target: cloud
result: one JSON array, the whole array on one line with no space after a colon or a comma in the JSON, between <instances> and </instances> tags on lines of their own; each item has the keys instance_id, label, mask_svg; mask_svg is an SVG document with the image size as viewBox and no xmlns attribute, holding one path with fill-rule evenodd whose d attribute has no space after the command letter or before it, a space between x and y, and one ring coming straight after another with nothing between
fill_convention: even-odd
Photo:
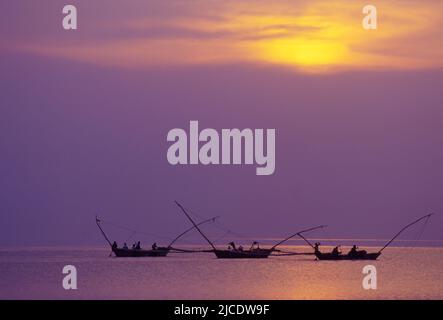
<instances>
[{"instance_id":1,"label":"cloud","mask_svg":"<svg viewBox=\"0 0 443 320\"><path fill-rule=\"evenodd\" d=\"M115 1L101 16L90 14L83 17L78 35L66 36L65 32L49 36L36 34L25 41L14 41L11 45L14 49L41 55L58 57L107 66L143 68L165 64L172 65L242 63L277 64L309 72L363 69L414 69L441 68L443 64L443 39L442 35L443 23L439 15L443 8L442 2L430 0L424 1L405 1L393 0L376 3L379 15L379 28L373 32L361 28L362 8L366 3L359 1L295 1L279 0L271 3L262 0L214 2L196 0L183 2L177 0L163 3L129 1L127 6L118 9ZM83 12L88 10L85 4Z\"/></svg>"}]
</instances>

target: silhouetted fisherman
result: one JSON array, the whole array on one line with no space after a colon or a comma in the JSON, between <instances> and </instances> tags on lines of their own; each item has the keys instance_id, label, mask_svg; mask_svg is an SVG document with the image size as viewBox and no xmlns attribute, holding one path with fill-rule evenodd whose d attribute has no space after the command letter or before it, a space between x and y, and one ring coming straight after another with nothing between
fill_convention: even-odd
<instances>
[{"instance_id":1,"label":"silhouetted fisherman","mask_svg":"<svg viewBox=\"0 0 443 320\"><path fill-rule=\"evenodd\" d=\"M126 241L123 246L123 249L126 249L127 251L128 247Z\"/></svg>"},{"instance_id":2,"label":"silhouetted fisherman","mask_svg":"<svg viewBox=\"0 0 443 320\"><path fill-rule=\"evenodd\" d=\"M259 244L259 242L255 241L254 241L251 246L250 250L255 250L253 249L257 250L260 249Z\"/></svg>"},{"instance_id":3,"label":"silhouetted fisherman","mask_svg":"<svg viewBox=\"0 0 443 320\"><path fill-rule=\"evenodd\" d=\"M152 250L156 250L157 249L157 245L155 241L152 246Z\"/></svg>"},{"instance_id":4,"label":"silhouetted fisherman","mask_svg":"<svg viewBox=\"0 0 443 320\"><path fill-rule=\"evenodd\" d=\"M320 244L321 246L320 242L316 242L314 245L314 252L316 255L321 254L320 250L319 249Z\"/></svg>"},{"instance_id":5,"label":"silhouetted fisherman","mask_svg":"<svg viewBox=\"0 0 443 320\"><path fill-rule=\"evenodd\" d=\"M234 242L230 242L229 244L231 248L232 247L233 250L237 250Z\"/></svg>"},{"instance_id":6,"label":"silhouetted fisherman","mask_svg":"<svg viewBox=\"0 0 443 320\"><path fill-rule=\"evenodd\" d=\"M353 245L353 246L348 253L348 255L352 256L356 255L358 251L357 252L358 247L355 245Z\"/></svg>"},{"instance_id":7,"label":"silhouetted fisherman","mask_svg":"<svg viewBox=\"0 0 443 320\"><path fill-rule=\"evenodd\" d=\"M140 250L141 248L140 241L138 241L136 246L135 249Z\"/></svg>"},{"instance_id":8,"label":"silhouetted fisherman","mask_svg":"<svg viewBox=\"0 0 443 320\"><path fill-rule=\"evenodd\" d=\"M112 250L114 250L118 248L118 246L115 240L112 245Z\"/></svg>"},{"instance_id":9,"label":"silhouetted fisherman","mask_svg":"<svg viewBox=\"0 0 443 320\"><path fill-rule=\"evenodd\" d=\"M335 256L337 256L341 254L340 250L339 252L339 247L341 246L337 246L332 250L332 254Z\"/></svg>"}]
</instances>

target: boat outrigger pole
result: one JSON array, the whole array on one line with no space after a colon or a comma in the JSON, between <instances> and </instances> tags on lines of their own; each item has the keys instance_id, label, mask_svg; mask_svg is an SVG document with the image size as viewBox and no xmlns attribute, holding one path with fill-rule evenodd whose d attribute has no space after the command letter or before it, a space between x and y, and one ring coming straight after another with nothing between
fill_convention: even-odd
<instances>
[{"instance_id":1,"label":"boat outrigger pole","mask_svg":"<svg viewBox=\"0 0 443 320\"><path fill-rule=\"evenodd\" d=\"M206 236L200 229L198 226L198 223L197 225L186 211L181 204L176 201L174 201L176 204L183 212L186 216L191 222L193 224L194 228L198 230L198 231L209 244L210 244L214 251L218 251L217 250L215 246Z\"/></svg>"},{"instance_id":2,"label":"boat outrigger pole","mask_svg":"<svg viewBox=\"0 0 443 320\"><path fill-rule=\"evenodd\" d=\"M95 219L96 217L96 223L102 234L110 246L112 247L112 243L111 242L107 236L104 231L101 227L100 225L100 221L96 215Z\"/></svg>"},{"instance_id":3,"label":"boat outrigger pole","mask_svg":"<svg viewBox=\"0 0 443 320\"><path fill-rule=\"evenodd\" d=\"M365 250L357 250L357 247L354 245L352 249L346 254L340 253L337 249L337 247L331 252L324 253L319 250L319 243L316 243L314 247L302 234L302 231L298 235L310 245L314 250L315 257L319 260L375 260L381 255L382 251L392 243L403 231L417 223L425 219L429 219L432 214L428 214L410 223L404 227L390 240L377 252L368 252Z\"/></svg>"},{"instance_id":4,"label":"boat outrigger pole","mask_svg":"<svg viewBox=\"0 0 443 320\"><path fill-rule=\"evenodd\" d=\"M232 249L222 250L224 249L217 249L214 244L201 230L198 226L193 220L181 204L175 201L176 204L191 222L193 225L199 232L205 240L209 243L213 250L206 252L214 252L217 258L231 259L234 258L268 258L273 251L279 251L275 249L278 246L292 238L298 235L302 232L306 232L317 229L325 227L324 225L319 226L300 231L296 233L291 235L280 241L270 248L253 248L252 246L250 250L236 249L233 245Z\"/></svg>"},{"instance_id":5,"label":"boat outrigger pole","mask_svg":"<svg viewBox=\"0 0 443 320\"><path fill-rule=\"evenodd\" d=\"M171 241L167 248L172 248L172 245L186 234L196 228L196 226L200 226L201 225L212 221L213 222L218 218L220 217L218 216L211 218L200 222L194 226L191 227L187 229ZM104 231L100 224L100 220L96 215L96 223L100 230L102 234L110 246L112 247L112 243L111 242Z\"/></svg>"},{"instance_id":6,"label":"boat outrigger pole","mask_svg":"<svg viewBox=\"0 0 443 320\"><path fill-rule=\"evenodd\" d=\"M272 247L270 249L274 251L276 247L294 237L298 235L299 236L301 237L310 244L312 248L313 247L312 244L311 244L300 234L311 231L318 229L328 227L325 225L321 225L319 226L314 227L304 230L300 231L280 241Z\"/></svg>"},{"instance_id":7,"label":"boat outrigger pole","mask_svg":"<svg viewBox=\"0 0 443 320\"><path fill-rule=\"evenodd\" d=\"M424 219L428 219L435 213L430 213L432 214L428 214L416 220L402 228L396 235L379 250L379 254L380 253L394 241L400 234L408 228Z\"/></svg>"},{"instance_id":8,"label":"boat outrigger pole","mask_svg":"<svg viewBox=\"0 0 443 320\"><path fill-rule=\"evenodd\" d=\"M215 222L216 219L220 217L218 216L202 221L195 225L189 228L183 232L179 235L173 240L171 242L168 246L168 248L171 248L174 243L187 233L195 229L196 227L211 221Z\"/></svg>"}]
</instances>

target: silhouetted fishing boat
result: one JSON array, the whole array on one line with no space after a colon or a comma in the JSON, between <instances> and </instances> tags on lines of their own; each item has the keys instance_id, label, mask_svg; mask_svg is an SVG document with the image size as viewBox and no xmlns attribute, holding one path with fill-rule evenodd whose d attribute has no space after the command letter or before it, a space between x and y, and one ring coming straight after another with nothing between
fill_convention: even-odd
<instances>
[{"instance_id":1,"label":"silhouetted fishing boat","mask_svg":"<svg viewBox=\"0 0 443 320\"><path fill-rule=\"evenodd\" d=\"M314 250L315 257L319 260L375 260L381 255L382 251L386 248L404 231L410 227L421 221L425 219L429 219L433 214L431 213L420 218L405 226L390 240L377 252L370 253L365 250L357 250L357 247L355 245L347 254L343 254L338 251L336 246L333 252L325 253L320 251L319 248L320 243L315 243L313 246L303 235L304 230L298 234L301 238L309 244Z\"/></svg>"},{"instance_id":2,"label":"silhouetted fishing boat","mask_svg":"<svg viewBox=\"0 0 443 320\"><path fill-rule=\"evenodd\" d=\"M306 232L325 227L326 226L319 226L304 230L296 233L280 241L270 248L263 249L258 246L257 242L254 242L249 249L236 248L233 242L230 243L230 249L222 250L224 249L217 249L213 242L210 241L208 237L204 234L198 226L200 224L196 224L181 204L176 201L175 202L182 211L201 235L209 244L213 249L205 252L213 252L217 258L222 259L251 259L268 258L272 252L277 251L277 247L285 242L301 233Z\"/></svg>"},{"instance_id":3,"label":"silhouetted fishing boat","mask_svg":"<svg viewBox=\"0 0 443 320\"><path fill-rule=\"evenodd\" d=\"M206 223L211 221L215 221L216 217L209 219L203 221L192 227L187 229L176 237L170 243L167 247L158 247L153 244L152 249L130 248L118 248L115 242L111 244L111 242L102 228L100 224L101 221L96 216L96 223L102 234L110 246L112 251L116 257L165 257L172 250L178 251L182 251L186 252L188 250L183 250L177 249L172 247L173 244L183 236L198 226Z\"/></svg>"}]
</instances>

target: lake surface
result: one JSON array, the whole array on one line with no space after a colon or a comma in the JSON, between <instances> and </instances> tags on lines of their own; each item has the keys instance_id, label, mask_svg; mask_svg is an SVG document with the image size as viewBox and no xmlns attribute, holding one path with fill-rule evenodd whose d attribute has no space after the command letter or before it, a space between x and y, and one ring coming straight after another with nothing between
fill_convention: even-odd
<instances>
[{"instance_id":1,"label":"lake surface","mask_svg":"<svg viewBox=\"0 0 443 320\"><path fill-rule=\"evenodd\" d=\"M443 299L443 248L398 248L394 247L386 249L378 261L314 261L313 256L305 255L272 257L268 259L250 260L218 260L210 253L171 253L167 258L110 258L107 248L6 248L0 249L0 299ZM78 290L65 290L62 286L62 270L65 265L73 265L77 268L78 278ZM364 290L362 286L362 267L372 263L377 269L377 290ZM309 248L301 246L288 246L281 248L289 251L310 252ZM324 247L325 252L331 248Z\"/></svg>"}]
</instances>

